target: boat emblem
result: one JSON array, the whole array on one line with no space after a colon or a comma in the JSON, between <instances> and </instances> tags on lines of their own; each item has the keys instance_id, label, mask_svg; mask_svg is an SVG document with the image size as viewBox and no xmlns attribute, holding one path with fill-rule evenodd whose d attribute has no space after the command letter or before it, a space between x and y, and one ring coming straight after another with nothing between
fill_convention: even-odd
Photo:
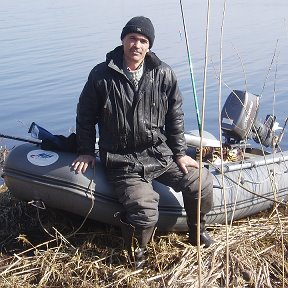
<instances>
[{"instance_id":1,"label":"boat emblem","mask_svg":"<svg viewBox=\"0 0 288 288\"><path fill-rule=\"evenodd\" d=\"M54 163L59 159L59 155L56 153L51 151L47 151L39 149L37 150L33 150L28 153L27 156L28 161L33 164L37 166L46 166L50 165Z\"/></svg>"}]
</instances>

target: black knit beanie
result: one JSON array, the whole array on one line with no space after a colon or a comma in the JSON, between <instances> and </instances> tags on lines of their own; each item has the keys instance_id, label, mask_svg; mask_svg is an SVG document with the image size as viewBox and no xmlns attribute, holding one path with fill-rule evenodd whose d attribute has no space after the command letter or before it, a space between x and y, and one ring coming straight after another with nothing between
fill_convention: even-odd
<instances>
[{"instance_id":1,"label":"black knit beanie","mask_svg":"<svg viewBox=\"0 0 288 288\"><path fill-rule=\"evenodd\" d=\"M147 37L149 41L149 48L151 48L153 44L155 36L155 33L153 25L150 19L143 16L136 16L138 17L134 17L130 20L127 23L123 29L121 35L121 41L127 34L132 33L138 33L143 35Z\"/></svg>"}]
</instances>

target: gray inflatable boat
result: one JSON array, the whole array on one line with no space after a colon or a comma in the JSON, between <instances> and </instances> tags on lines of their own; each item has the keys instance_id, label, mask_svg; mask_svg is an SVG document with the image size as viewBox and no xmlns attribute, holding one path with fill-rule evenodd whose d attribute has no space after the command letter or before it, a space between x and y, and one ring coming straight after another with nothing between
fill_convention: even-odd
<instances>
[{"instance_id":1,"label":"gray inflatable boat","mask_svg":"<svg viewBox=\"0 0 288 288\"><path fill-rule=\"evenodd\" d=\"M72 212L84 216L89 214L89 218L109 224L118 225L114 215L121 210L121 207L107 182L99 158L97 162L95 169L90 168L83 174L76 174L71 168L71 164L75 158L75 154L42 150L32 144L23 144L14 148L9 154L3 170L3 177L8 188L17 198L34 203L43 203L47 206ZM207 218L207 223L225 223L225 201L228 220L239 219L267 209L273 205L273 200L286 201L288 196L288 183L287 170L288 152L271 155L261 156L253 153L253 148L242 163L225 163L223 176L219 171L220 167L210 165L209 168L214 177L214 206ZM154 187L160 196L158 229L162 231L187 231L186 216L181 193L177 193L170 188L154 181Z\"/></svg>"}]
</instances>

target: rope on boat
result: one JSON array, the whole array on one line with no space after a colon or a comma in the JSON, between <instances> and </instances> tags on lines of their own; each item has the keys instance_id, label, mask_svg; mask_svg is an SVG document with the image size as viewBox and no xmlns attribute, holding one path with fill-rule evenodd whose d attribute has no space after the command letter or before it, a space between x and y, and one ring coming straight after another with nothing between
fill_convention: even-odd
<instances>
[{"instance_id":1,"label":"rope on boat","mask_svg":"<svg viewBox=\"0 0 288 288\"><path fill-rule=\"evenodd\" d=\"M284 201L277 201L279 200L272 199L263 195L261 195L257 193L250 190L240 183L239 183L229 176L224 173L221 173L225 176L224 177L228 179L236 185L234 186L238 186L244 190L256 196L267 200L270 201L275 202L273 203L284 205L288 207L288 204L283 202ZM214 163L210 163L220 174L221 172L220 168L219 168L212 164ZM223 190L223 187L222 188Z\"/></svg>"},{"instance_id":2,"label":"rope on boat","mask_svg":"<svg viewBox=\"0 0 288 288\"><path fill-rule=\"evenodd\" d=\"M88 218L94 207L95 201L95 197L93 195L92 187L93 181L94 183L96 189L96 182L94 182L93 179L95 178L96 170L96 161L93 170L93 175L91 179L87 188L87 192L88 191L90 192L91 200L91 206L86 215L84 219L81 224L74 232L67 236L68 238L71 237L77 233L83 226Z\"/></svg>"},{"instance_id":3,"label":"rope on boat","mask_svg":"<svg viewBox=\"0 0 288 288\"><path fill-rule=\"evenodd\" d=\"M239 176L240 180L239 182L242 184L247 183L251 184L258 185L264 184L268 179L269 181L272 174L273 177L273 173L272 172L270 176L269 174L262 182L260 181L254 181L247 179L245 179L244 177L240 177ZM214 188L225 189L230 189L234 187L237 187L238 185L238 181L237 184L226 185L220 186L222 185L213 185ZM277 175L282 175L285 173L280 173L278 174L274 174Z\"/></svg>"},{"instance_id":4,"label":"rope on boat","mask_svg":"<svg viewBox=\"0 0 288 288\"><path fill-rule=\"evenodd\" d=\"M272 177L275 178L274 176L281 176L287 173L288 171L286 170L283 172L276 172L270 171L270 174L262 181L254 181L246 179L243 176L241 179L240 183L245 184L243 183L247 183L259 185L264 184L266 181L272 179L269 177L273 176Z\"/></svg>"},{"instance_id":5,"label":"rope on boat","mask_svg":"<svg viewBox=\"0 0 288 288\"><path fill-rule=\"evenodd\" d=\"M90 181L88 186L86 190L90 192L91 200L91 206L88 211L84 219L78 228L73 232L72 233L65 236L64 239L69 238L75 235L83 226L88 218L94 207L95 202L95 198L93 195L92 187L93 181L96 188L96 184L93 180L95 177L96 171L96 163L94 166L93 172L93 176ZM41 220L39 212L39 209L45 210L46 209L45 204L41 201L31 201L27 204L30 204L35 207L37 208L37 217L41 227L48 235L55 239L57 238L49 232L44 226ZM60 233L57 231L56 229L57 233Z\"/></svg>"}]
</instances>

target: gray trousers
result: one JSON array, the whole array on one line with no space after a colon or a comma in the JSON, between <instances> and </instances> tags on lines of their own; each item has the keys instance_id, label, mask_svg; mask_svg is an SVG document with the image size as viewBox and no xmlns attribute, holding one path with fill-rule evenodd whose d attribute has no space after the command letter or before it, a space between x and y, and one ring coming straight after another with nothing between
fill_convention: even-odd
<instances>
[{"instance_id":1,"label":"gray trousers","mask_svg":"<svg viewBox=\"0 0 288 288\"><path fill-rule=\"evenodd\" d=\"M107 171L108 178L117 193L119 201L121 202L124 208L125 212L126 221L136 227L145 229L156 225L159 217L158 207L159 201L159 194L153 190L152 182L144 179L138 171L131 171L127 173L117 173L114 168L112 172L109 168ZM184 204L188 219L188 224L193 225L197 224L197 207L198 199L199 177L199 169L193 168L189 168L189 173L185 175L174 161L166 171L154 179L159 182L174 189L177 192L182 192ZM202 221L205 225L205 214L209 212L212 208L213 202L213 179L211 173L205 168L202 169L201 198L201 209Z\"/></svg>"}]
</instances>

